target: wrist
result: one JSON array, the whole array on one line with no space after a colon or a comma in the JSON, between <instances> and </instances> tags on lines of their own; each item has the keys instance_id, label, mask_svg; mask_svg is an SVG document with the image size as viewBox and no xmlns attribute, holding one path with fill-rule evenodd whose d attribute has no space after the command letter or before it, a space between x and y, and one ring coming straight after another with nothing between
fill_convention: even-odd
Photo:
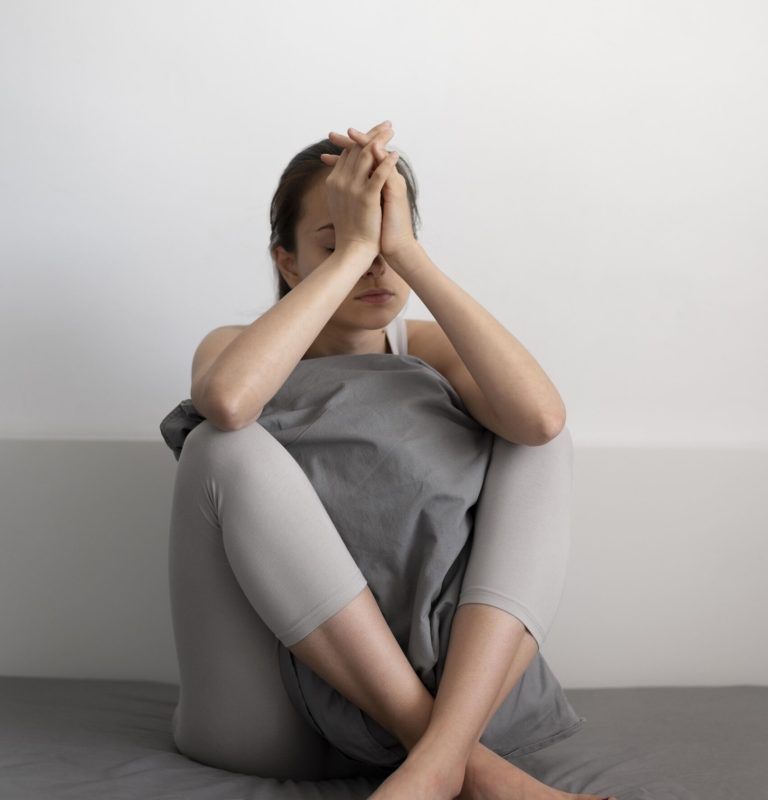
<instances>
[{"instance_id":1,"label":"wrist","mask_svg":"<svg viewBox=\"0 0 768 800\"><path fill-rule=\"evenodd\" d=\"M414 272L420 265L426 253L424 249L416 239L412 239L399 246L391 251L382 254L387 263L397 272L404 277L408 274Z\"/></svg>"},{"instance_id":2,"label":"wrist","mask_svg":"<svg viewBox=\"0 0 768 800\"><path fill-rule=\"evenodd\" d=\"M363 240L348 240L337 244L334 252L346 257L351 258L370 259L371 261L378 255L379 249L378 244L373 242L367 242Z\"/></svg>"}]
</instances>

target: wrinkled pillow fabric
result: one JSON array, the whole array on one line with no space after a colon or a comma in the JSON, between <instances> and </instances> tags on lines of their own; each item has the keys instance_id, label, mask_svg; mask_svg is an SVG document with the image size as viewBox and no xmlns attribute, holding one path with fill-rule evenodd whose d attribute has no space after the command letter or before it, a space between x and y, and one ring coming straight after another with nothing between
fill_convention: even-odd
<instances>
[{"instance_id":1,"label":"wrinkled pillow fabric","mask_svg":"<svg viewBox=\"0 0 768 800\"><path fill-rule=\"evenodd\" d=\"M366 580L397 640L425 686L435 696L445 662L451 626L471 548L474 511L489 462L494 434L473 419L457 393L445 377L417 356L371 353L330 356L301 360L257 421L285 446L306 473ZM393 768L403 762L408 751L384 728L344 697L280 644L279 648L281 675L291 700L308 724L352 760ZM519 756L539 750L576 733L587 720L576 713L542 655L538 653L490 722L479 741L502 756ZM161 423L161 434L178 461L186 434L204 419L187 399L170 412Z\"/></svg>"}]
</instances>

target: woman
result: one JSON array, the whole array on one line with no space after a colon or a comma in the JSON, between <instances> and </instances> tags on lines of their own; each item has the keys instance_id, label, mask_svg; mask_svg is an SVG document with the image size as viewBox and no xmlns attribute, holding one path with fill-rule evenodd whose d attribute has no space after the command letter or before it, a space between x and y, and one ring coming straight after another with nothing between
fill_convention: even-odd
<instances>
[{"instance_id":1,"label":"woman","mask_svg":"<svg viewBox=\"0 0 768 800\"><path fill-rule=\"evenodd\" d=\"M174 737L180 752L223 768L297 780L337 776L328 743L308 726L284 690L274 651L280 641L306 666L396 736L408 755L370 797L380 800L435 798L584 798L545 786L479 742L489 721L532 662L551 623L563 584L566 551L560 518L558 536L550 535L547 580L533 581L535 552L524 564L499 521L511 501L553 503L570 488L570 442L562 400L544 372L512 335L431 261L414 236L415 194L408 171L396 168L397 156L384 148L395 133L387 121L364 134L351 129L299 154L284 172L272 203L273 254L280 281L279 301L250 325L217 328L202 340L193 359L191 400L199 416L180 457L173 502L170 559L171 597L182 690L174 719ZM489 468L475 525L475 541L450 632L450 644L436 698L427 690L393 635L369 587L306 475L275 439L256 422L302 361L332 356L392 353L393 321L398 320L410 353L448 379L475 420L494 434L494 466ZM399 319L411 287L424 300L438 322ZM530 479L511 487L508 476L515 458ZM369 290L384 290L384 296L362 298Z\"/></svg>"}]
</instances>

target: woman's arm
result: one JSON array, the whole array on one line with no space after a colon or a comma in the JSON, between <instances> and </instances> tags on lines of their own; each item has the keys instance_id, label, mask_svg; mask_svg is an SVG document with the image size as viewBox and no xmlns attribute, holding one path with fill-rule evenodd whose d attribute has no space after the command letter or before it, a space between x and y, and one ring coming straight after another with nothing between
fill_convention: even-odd
<instances>
[{"instance_id":1,"label":"woman's arm","mask_svg":"<svg viewBox=\"0 0 768 800\"><path fill-rule=\"evenodd\" d=\"M434 264L413 234L405 181L397 171L392 171L383 188L383 215L381 233L381 251L387 262L413 289L433 314L446 338L433 341L437 348L436 357L445 364L448 372L457 374L475 401L473 406L482 410L482 418L494 420L493 430L512 442L543 444L556 436L565 425L565 407L557 390L534 358L511 333L482 306ZM345 148L355 144L363 145L372 141L372 132L366 134L349 127L349 137L332 131L331 140ZM388 152L375 141L372 149L380 163ZM337 156L328 156L325 163L333 163Z\"/></svg>"},{"instance_id":2,"label":"woman's arm","mask_svg":"<svg viewBox=\"0 0 768 800\"><path fill-rule=\"evenodd\" d=\"M211 408L217 409L220 423L228 428L237 429L250 424L260 416L264 407L276 394L319 334L378 254L382 222L381 194L383 186L395 168L396 158L386 157L383 163L377 163L372 149L380 140L388 141L392 135L387 127L377 126L371 133L371 142L351 148L357 151L351 160L346 152L333 165L333 169L325 179L325 190L329 211L335 227L336 248L333 254L312 269L278 302L241 332L218 356L203 378L200 394Z\"/></svg>"},{"instance_id":3,"label":"woman's arm","mask_svg":"<svg viewBox=\"0 0 768 800\"><path fill-rule=\"evenodd\" d=\"M204 395L211 406L221 410L219 416L226 428L235 430L246 426L258 418L264 407L276 394L330 318L358 282L365 268L377 254L367 246L351 244L339 247L272 307L243 330L221 353L206 374Z\"/></svg>"},{"instance_id":4,"label":"woman's arm","mask_svg":"<svg viewBox=\"0 0 768 800\"><path fill-rule=\"evenodd\" d=\"M460 363L450 363L460 360L474 379L499 423L493 429L511 442L543 444L556 436L565 424L566 410L558 391L538 363L519 341L478 302L437 267L420 244L416 242L388 259L393 268L405 279L431 312L449 341L434 340L431 344L444 349L443 359L446 373L461 367Z\"/></svg>"}]
</instances>

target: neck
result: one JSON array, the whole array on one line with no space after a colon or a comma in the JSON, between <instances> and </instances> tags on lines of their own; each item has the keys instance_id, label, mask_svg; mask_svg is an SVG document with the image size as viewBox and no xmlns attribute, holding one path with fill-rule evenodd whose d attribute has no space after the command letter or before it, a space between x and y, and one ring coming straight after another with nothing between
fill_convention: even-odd
<instances>
[{"instance_id":1,"label":"neck","mask_svg":"<svg viewBox=\"0 0 768 800\"><path fill-rule=\"evenodd\" d=\"M326 343L315 340L305 353L301 360L337 355L359 355L371 353L392 353L386 333L383 329L372 337L373 345L368 341L358 349L353 349L345 348L340 342L332 342Z\"/></svg>"}]
</instances>

